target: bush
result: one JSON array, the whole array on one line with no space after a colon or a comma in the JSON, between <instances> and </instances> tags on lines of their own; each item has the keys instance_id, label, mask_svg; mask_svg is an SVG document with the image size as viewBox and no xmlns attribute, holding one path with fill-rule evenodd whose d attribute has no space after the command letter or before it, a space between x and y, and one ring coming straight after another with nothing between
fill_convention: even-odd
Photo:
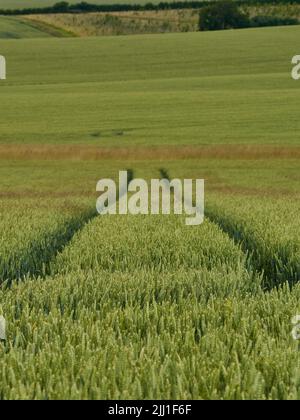
<instances>
[{"instance_id":1,"label":"bush","mask_svg":"<svg viewBox=\"0 0 300 420\"><path fill-rule=\"evenodd\" d=\"M248 27L250 23L247 15L242 13L239 9L237 4L228 0L226 0L204 7L200 13L199 26L200 30L204 31L209 30L218 30L238 28Z\"/></svg>"},{"instance_id":2,"label":"bush","mask_svg":"<svg viewBox=\"0 0 300 420\"><path fill-rule=\"evenodd\" d=\"M254 16L251 20L251 26L254 27L261 27L274 26L295 25L299 24L299 23L298 19L294 18L285 17L267 16Z\"/></svg>"}]
</instances>

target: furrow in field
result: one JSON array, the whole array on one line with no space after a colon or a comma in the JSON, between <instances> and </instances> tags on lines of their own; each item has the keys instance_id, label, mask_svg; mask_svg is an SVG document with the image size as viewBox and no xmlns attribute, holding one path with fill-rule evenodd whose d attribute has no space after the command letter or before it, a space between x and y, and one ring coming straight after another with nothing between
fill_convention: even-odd
<instances>
[{"instance_id":1,"label":"furrow in field","mask_svg":"<svg viewBox=\"0 0 300 420\"><path fill-rule=\"evenodd\" d=\"M216 223L235 240L250 257L253 267L264 274L264 286L268 290L288 281L292 286L300 280L300 260L299 219L300 201L295 199L278 199L243 197L219 196L211 198L206 210L207 216Z\"/></svg>"},{"instance_id":2,"label":"furrow in field","mask_svg":"<svg viewBox=\"0 0 300 420\"><path fill-rule=\"evenodd\" d=\"M83 200L77 203L73 201L72 205L66 201L62 203L58 201L46 199L41 207L35 208L37 203L34 201L21 202L17 200L10 200L2 201L0 211L1 216L0 231L0 284L4 282L11 282L15 279L20 279L26 276L45 276L49 270L49 264L56 254L63 249L77 231L88 221L96 215L95 209L91 209L90 203Z\"/></svg>"},{"instance_id":3,"label":"furrow in field","mask_svg":"<svg viewBox=\"0 0 300 420\"><path fill-rule=\"evenodd\" d=\"M291 293L286 290L275 290L267 294L261 290L259 277L246 271L244 254L236 244L213 223L207 221L200 227L187 228L181 218L170 216L146 217L137 216L99 216L85 226L74 237L51 265L52 276L45 279L32 279L20 284L13 284L11 289L0 292L1 309L5 314L9 325L7 342L0 345L0 397L42 399L56 398L127 399L196 399L299 398L298 357L295 344L290 335L290 318L295 313L299 300L300 287L295 287Z\"/></svg>"},{"instance_id":4,"label":"furrow in field","mask_svg":"<svg viewBox=\"0 0 300 420\"><path fill-rule=\"evenodd\" d=\"M15 279L20 279L26 276L47 276L50 272L50 265L55 256L62 251L77 232L81 230L83 226L94 218L97 214L96 209L91 203L90 199L73 199L72 202L65 201L65 205L58 200L45 199L42 206L39 201L37 208L33 208L38 202L28 200L27 205L17 200L9 200L1 202L0 213L2 217L0 228L1 237L0 244L0 284L4 282L10 283ZM133 179L134 173L132 169L128 169L128 183Z\"/></svg>"}]
</instances>

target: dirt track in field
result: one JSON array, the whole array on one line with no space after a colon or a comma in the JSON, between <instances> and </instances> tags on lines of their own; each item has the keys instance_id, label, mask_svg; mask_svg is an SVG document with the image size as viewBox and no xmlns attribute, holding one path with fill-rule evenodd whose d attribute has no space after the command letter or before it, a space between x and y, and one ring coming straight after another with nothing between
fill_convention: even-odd
<instances>
[{"instance_id":1,"label":"dirt track in field","mask_svg":"<svg viewBox=\"0 0 300 420\"><path fill-rule=\"evenodd\" d=\"M173 160L212 159L245 160L292 159L296 160L300 159L300 146L288 146L284 147L263 145L223 145L201 146L172 146L150 147L143 146L117 147L100 147L80 145L16 145L0 145L0 159L5 160L108 160L129 160L133 161L144 160Z\"/></svg>"}]
</instances>

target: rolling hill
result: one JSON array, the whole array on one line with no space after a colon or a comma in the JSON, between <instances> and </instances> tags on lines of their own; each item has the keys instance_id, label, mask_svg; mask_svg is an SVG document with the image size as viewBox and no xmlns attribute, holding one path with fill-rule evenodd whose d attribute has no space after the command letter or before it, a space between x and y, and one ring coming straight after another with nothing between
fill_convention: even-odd
<instances>
[{"instance_id":1,"label":"rolling hill","mask_svg":"<svg viewBox=\"0 0 300 420\"><path fill-rule=\"evenodd\" d=\"M44 30L42 30L36 27L28 21L24 21L18 18L0 16L0 39L7 39L30 38L34 38L47 37L52 36Z\"/></svg>"}]
</instances>

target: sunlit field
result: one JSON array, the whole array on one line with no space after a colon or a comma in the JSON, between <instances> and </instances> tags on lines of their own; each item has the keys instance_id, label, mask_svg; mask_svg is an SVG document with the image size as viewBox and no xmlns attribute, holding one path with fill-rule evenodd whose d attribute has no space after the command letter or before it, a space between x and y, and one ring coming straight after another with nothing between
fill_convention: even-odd
<instances>
[{"instance_id":1,"label":"sunlit field","mask_svg":"<svg viewBox=\"0 0 300 420\"><path fill-rule=\"evenodd\" d=\"M1 114L0 121L0 313L7 320L7 340L0 342L0 399L300 399L300 378L298 344L292 337L292 317L299 313L300 237L299 224L300 84L291 79L291 59L297 52L300 27L290 27L197 33L108 37L0 39L0 53L7 59L7 81L0 81ZM117 179L119 170L130 169L134 178L159 178L163 172L171 178L204 178L206 185L206 220L201 226L187 227L180 216L99 216L96 212L96 182L102 178Z\"/></svg>"}]
</instances>

